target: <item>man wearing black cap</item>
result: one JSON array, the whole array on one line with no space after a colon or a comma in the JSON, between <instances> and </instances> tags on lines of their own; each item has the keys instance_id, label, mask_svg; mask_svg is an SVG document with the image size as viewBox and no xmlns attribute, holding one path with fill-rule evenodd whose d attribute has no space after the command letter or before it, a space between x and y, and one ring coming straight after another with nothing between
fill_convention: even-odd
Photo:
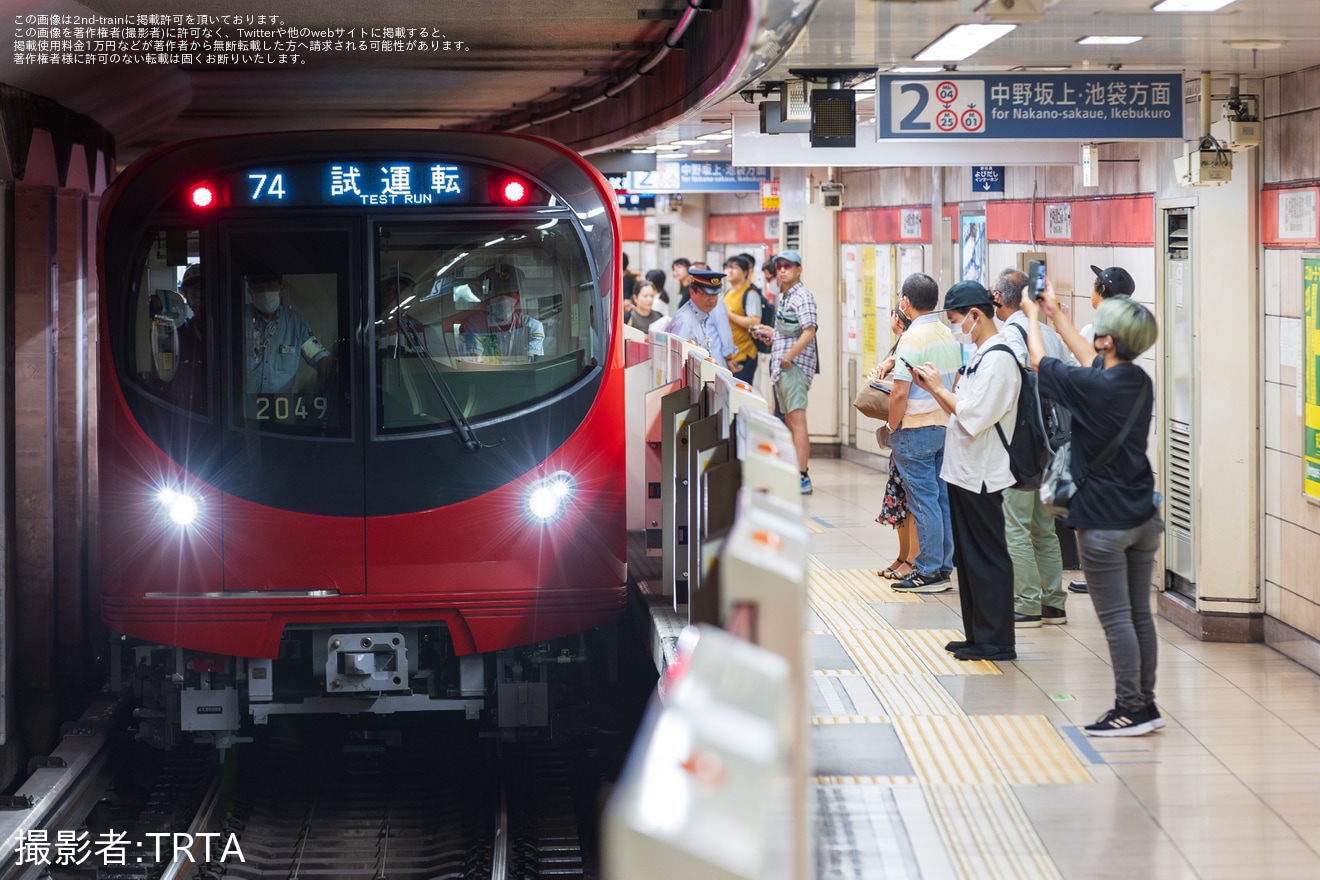
<instances>
[{"instance_id":1,"label":"man wearing black cap","mask_svg":"<svg viewBox=\"0 0 1320 880\"><path fill-rule=\"evenodd\" d=\"M946 295L944 309L956 341L977 346L954 392L944 388L940 373L931 366L912 366L913 381L931 394L950 416L941 475L948 487L954 542L953 561L958 574L960 598L966 640L951 642L946 646L958 660L1015 660L1013 569L1005 540L1002 491L1015 483L999 429L1011 440L1021 379L1017 360L994 324L995 304L989 291L977 281L963 281L953 286Z\"/></svg>"},{"instance_id":2,"label":"man wearing black cap","mask_svg":"<svg viewBox=\"0 0 1320 880\"><path fill-rule=\"evenodd\" d=\"M723 273L707 270L692 269L688 276L688 288L691 293L690 299L678 309L665 328L665 332L690 340L706 349L710 356L718 363L727 365L731 369L738 352L733 340L727 311L722 301L721 293Z\"/></svg>"}]
</instances>

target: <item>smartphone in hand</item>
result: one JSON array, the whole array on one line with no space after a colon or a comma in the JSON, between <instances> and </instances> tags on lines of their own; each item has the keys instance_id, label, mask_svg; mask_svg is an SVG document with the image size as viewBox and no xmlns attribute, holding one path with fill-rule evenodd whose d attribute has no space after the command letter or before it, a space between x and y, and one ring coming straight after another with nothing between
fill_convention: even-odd
<instances>
[{"instance_id":1,"label":"smartphone in hand","mask_svg":"<svg viewBox=\"0 0 1320 880\"><path fill-rule=\"evenodd\" d=\"M1029 264L1027 293L1033 301L1038 299L1040 294L1044 292L1046 284L1046 262L1042 260L1031 260Z\"/></svg>"}]
</instances>

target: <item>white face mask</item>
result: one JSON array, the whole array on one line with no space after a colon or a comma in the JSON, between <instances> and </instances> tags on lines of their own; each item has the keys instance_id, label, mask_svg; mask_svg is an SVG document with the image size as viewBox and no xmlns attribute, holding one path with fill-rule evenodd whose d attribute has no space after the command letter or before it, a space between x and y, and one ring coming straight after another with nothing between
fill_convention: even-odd
<instances>
[{"instance_id":1,"label":"white face mask","mask_svg":"<svg viewBox=\"0 0 1320 880\"><path fill-rule=\"evenodd\" d=\"M495 324L504 325L510 323L514 312L514 298L506 296L502 296L492 299L489 303L487 308L489 320Z\"/></svg>"},{"instance_id":2,"label":"white face mask","mask_svg":"<svg viewBox=\"0 0 1320 880\"><path fill-rule=\"evenodd\" d=\"M970 331L967 327L967 323L971 318L970 312L964 319L957 329L952 329L952 335L955 341L962 345L966 345L973 344L973 339Z\"/></svg>"},{"instance_id":3,"label":"white face mask","mask_svg":"<svg viewBox=\"0 0 1320 880\"><path fill-rule=\"evenodd\" d=\"M252 302L255 308L264 314L273 314L278 310L280 303L280 294L279 290L273 290L271 291L255 291L251 293Z\"/></svg>"}]
</instances>

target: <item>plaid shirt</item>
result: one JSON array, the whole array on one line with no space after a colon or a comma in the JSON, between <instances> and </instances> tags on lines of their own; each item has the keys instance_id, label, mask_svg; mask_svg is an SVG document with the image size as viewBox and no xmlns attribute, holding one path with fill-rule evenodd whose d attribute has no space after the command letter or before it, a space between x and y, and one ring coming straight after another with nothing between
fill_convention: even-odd
<instances>
[{"instance_id":1,"label":"plaid shirt","mask_svg":"<svg viewBox=\"0 0 1320 880\"><path fill-rule=\"evenodd\" d=\"M776 298L777 316L770 361L772 383L778 380L781 370L781 362L797 341L797 337L784 335L780 330L778 315L795 315L803 331L808 327L817 327L817 310L814 295L800 282ZM794 359L794 363L811 378L819 372L818 363L817 343L814 337L804 350Z\"/></svg>"}]
</instances>

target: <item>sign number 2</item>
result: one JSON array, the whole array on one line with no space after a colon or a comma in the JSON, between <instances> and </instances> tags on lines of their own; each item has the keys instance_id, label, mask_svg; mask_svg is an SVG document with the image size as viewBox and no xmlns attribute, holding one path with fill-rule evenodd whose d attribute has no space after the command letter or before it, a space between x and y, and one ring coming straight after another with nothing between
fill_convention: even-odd
<instances>
[{"instance_id":1,"label":"sign number 2","mask_svg":"<svg viewBox=\"0 0 1320 880\"><path fill-rule=\"evenodd\" d=\"M929 94L925 85L918 83L904 83L899 90L903 94L916 94L916 101L912 109L900 122L898 127L899 131L907 131L930 130L930 122L919 122L918 119L925 109L929 101Z\"/></svg>"}]
</instances>

